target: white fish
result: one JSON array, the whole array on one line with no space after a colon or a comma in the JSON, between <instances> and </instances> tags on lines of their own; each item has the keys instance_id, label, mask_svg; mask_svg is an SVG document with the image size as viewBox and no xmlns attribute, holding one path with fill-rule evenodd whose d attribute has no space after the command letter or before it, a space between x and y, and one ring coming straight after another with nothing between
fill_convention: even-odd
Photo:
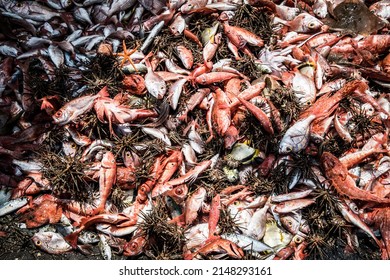
<instances>
[{"instance_id":1,"label":"white fish","mask_svg":"<svg viewBox=\"0 0 390 280\"><path fill-rule=\"evenodd\" d=\"M311 122L316 118L312 115L304 119L298 121L287 130L282 139L279 145L279 154L286 154L292 152L296 153L306 148L309 142L310 126Z\"/></svg>"},{"instance_id":2,"label":"white fish","mask_svg":"<svg viewBox=\"0 0 390 280\"><path fill-rule=\"evenodd\" d=\"M231 241L236 244L244 250L246 251L261 252L267 251L269 250L273 251L273 249L264 243L252 238L245 235L239 234L222 234L221 237L230 241Z\"/></svg>"},{"instance_id":3,"label":"white fish","mask_svg":"<svg viewBox=\"0 0 390 280\"><path fill-rule=\"evenodd\" d=\"M111 260L112 256L111 248L108 243L108 238L103 234L99 234L99 238L100 240L98 246L99 244L99 247L101 254L105 260Z\"/></svg>"},{"instance_id":4,"label":"white fish","mask_svg":"<svg viewBox=\"0 0 390 280\"><path fill-rule=\"evenodd\" d=\"M148 70L147 74L145 76L145 85L147 89L148 92L153 96L158 99L162 99L164 96L167 90L166 82L159 75L154 72L150 63L148 59L145 59L146 66Z\"/></svg>"},{"instance_id":5,"label":"white fish","mask_svg":"<svg viewBox=\"0 0 390 280\"><path fill-rule=\"evenodd\" d=\"M246 229L242 231L244 232L244 234L253 238L256 240L258 240L262 239L265 233L266 228L265 226L266 224L267 212L270 206L266 205L262 208L257 210L253 215Z\"/></svg>"},{"instance_id":6,"label":"white fish","mask_svg":"<svg viewBox=\"0 0 390 280\"><path fill-rule=\"evenodd\" d=\"M173 110L176 110L178 105L181 94L182 93L184 84L186 83L187 79L183 78L185 79L180 79L173 83L170 87L168 91L169 94L168 97L170 105Z\"/></svg>"},{"instance_id":7,"label":"white fish","mask_svg":"<svg viewBox=\"0 0 390 280\"><path fill-rule=\"evenodd\" d=\"M62 235L58 233L47 231L49 232L38 232L33 235L32 240L37 247L46 252L50 254L62 254L70 251L74 249L67 243Z\"/></svg>"}]
</instances>

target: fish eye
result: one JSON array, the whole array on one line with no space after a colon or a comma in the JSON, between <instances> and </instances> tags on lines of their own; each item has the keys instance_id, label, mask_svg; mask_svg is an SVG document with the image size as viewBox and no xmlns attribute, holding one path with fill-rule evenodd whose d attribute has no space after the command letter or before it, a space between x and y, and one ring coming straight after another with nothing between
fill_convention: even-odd
<instances>
[{"instance_id":1,"label":"fish eye","mask_svg":"<svg viewBox=\"0 0 390 280\"><path fill-rule=\"evenodd\" d=\"M292 148L293 147L290 146L286 147L286 151L289 152L293 151L292 150Z\"/></svg>"},{"instance_id":2,"label":"fish eye","mask_svg":"<svg viewBox=\"0 0 390 280\"><path fill-rule=\"evenodd\" d=\"M312 29L316 27L316 23L314 22L310 22L312 23L309 23L308 27Z\"/></svg>"},{"instance_id":3,"label":"fish eye","mask_svg":"<svg viewBox=\"0 0 390 280\"><path fill-rule=\"evenodd\" d=\"M178 189L176 192L177 195L179 195L183 194L183 190L182 189Z\"/></svg>"},{"instance_id":4,"label":"fish eye","mask_svg":"<svg viewBox=\"0 0 390 280\"><path fill-rule=\"evenodd\" d=\"M76 148L78 146L74 143L72 143L71 146L72 148Z\"/></svg>"},{"instance_id":5,"label":"fish eye","mask_svg":"<svg viewBox=\"0 0 390 280\"><path fill-rule=\"evenodd\" d=\"M126 152L126 156L129 157L131 156L131 153L130 152Z\"/></svg>"},{"instance_id":6,"label":"fish eye","mask_svg":"<svg viewBox=\"0 0 390 280\"><path fill-rule=\"evenodd\" d=\"M294 236L294 242L298 244L302 243L303 242L303 238L302 237L297 235L298 236Z\"/></svg>"},{"instance_id":7,"label":"fish eye","mask_svg":"<svg viewBox=\"0 0 390 280\"><path fill-rule=\"evenodd\" d=\"M130 245L131 250L136 250L138 247L136 242L132 242Z\"/></svg>"},{"instance_id":8,"label":"fish eye","mask_svg":"<svg viewBox=\"0 0 390 280\"><path fill-rule=\"evenodd\" d=\"M43 243L39 240L38 240L35 242L36 246L41 246L42 244Z\"/></svg>"}]
</instances>

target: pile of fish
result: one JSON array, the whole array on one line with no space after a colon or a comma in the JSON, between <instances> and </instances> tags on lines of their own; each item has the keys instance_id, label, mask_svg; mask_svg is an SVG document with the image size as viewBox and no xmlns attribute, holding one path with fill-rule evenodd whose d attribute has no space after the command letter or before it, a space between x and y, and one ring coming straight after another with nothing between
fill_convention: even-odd
<instances>
[{"instance_id":1,"label":"pile of fish","mask_svg":"<svg viewBox=\"0 0 390 280\"><path fill-rule=\"evenodd\" d=\"M50 254L64 254L73 250L88 255L98 247L104 260L120 255L133 258L171 259L277 259L390 258L390 151L388 146L390 102L388 92L390 85L390 1L326 0L271 1L267 0L157 0L57 0L15 1L0 1L0 217L11 214L18 227L28 230L36 247ZM12 234L0 225L0 242Z\"/></svg>"}]
</instances>

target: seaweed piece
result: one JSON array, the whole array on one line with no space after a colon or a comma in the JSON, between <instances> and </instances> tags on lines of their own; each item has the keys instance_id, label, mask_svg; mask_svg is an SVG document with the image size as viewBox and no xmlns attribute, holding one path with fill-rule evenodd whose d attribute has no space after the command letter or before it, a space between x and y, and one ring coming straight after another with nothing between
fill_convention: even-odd
<instances>
[{"instance_id":1,"label":"seaweed piece","mask_svg":"<svg viewBox=\"0 0 390 280\"><path fill-rule=\"evenodd\" d=\"M51 186L54 194L60 197L72 198L73 199L85 202L91 201L92 194L94 187L93 179L89 177L85 174L85 170L89 165L81 161L81 154L74 156L76 157L66 156L61 156L55 153L46 151L39 154L39 160L43 166L42 172L44 177L49 180Z\"/></svg>"},{"instance_id":2,"label":"seaweed piece","mask_svg":"<svg viewBox=\"0 0 390 280\"><path fill-rule=\"evenodd\" d=\"M154 256L167 257L174 255L181 254L185 239L183 229L173 223L169 223L169 211L166 205L160 197L154 203L151 211L147 213L141 211L142 220L138 226L146 235L150 246L150 254Z\"/></svg>"},{"instance_id":3,"label":"seaweed piece","mask_svg":"<svg viewBox=\"0 0 390 280\"><path fill-rule=\"evenodd\" d=\"M266 44L270 44L273 36L273 31L271 26L271 22L270 18L264 10L260 8L252 6L248 4L246 4L238 7L238 8L235 12L234 16L232 20L232 25L238 26L258 35L264 40Z\"/></svg>"},{"instance_id":4,"label":"seaweed piece","mask_svg":"<svg viewBox=\"0 0 390 280\"><path fill-rule=\"evenodd\" d=\"M114 55L106 55L98 54L91 59L87 66L87 70L83 71L83 78L89 89L93 92L97 92L105 86L107 85L109 94L112 96L116 95L120 90L122 86L122 82L124 75L121 71L116 58Z\"/></svg>"}]
</instances>

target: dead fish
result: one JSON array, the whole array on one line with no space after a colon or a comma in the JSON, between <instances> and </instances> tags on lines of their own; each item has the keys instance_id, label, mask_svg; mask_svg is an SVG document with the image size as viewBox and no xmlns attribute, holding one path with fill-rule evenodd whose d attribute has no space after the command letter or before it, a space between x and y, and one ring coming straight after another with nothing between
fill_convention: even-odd
<instances>
[{"instance_id":1,"label":"dead fish","mask_svg":"<svg viewBox=\"0 0 390 280\"><path fill-rule=\"evenodd\" d=\"M292 89L294 90L294 94L297 98L299 102L303 107L306 106L313 104L316 98L316 89L314 81L307 76L302 74L299 72L295 72L294 79L293 77L292 84Z\"/></svg>"},{"instance_id":2,"label":"dead fish","mask_svg":"<svg viewBox=\"0 0 390 280\"><path fill-rule=\"evenodd\" d=\"M314 4L313 5L313 11L315 15L319 18L323 19L324 18L328 15L327 4L325 0L315 0Z\"/></svg>"},{"instance_id":3,"label":"dead fish","mask_svg":"<svg viewBox=\"0 0 390 280\"><path fill-rule=\"evenodd\" d=\"M364 35L369 35L374 32L379 30L385 26L384 22L370 11L368 7L365 4L358 0L346 0L334 8L333 12L336 20L335 22L331 22L330 27L344 29Z\"/></svg>"},{"instance_id":4,"label":"dead fish","mask_svg":"<svg viewBox=\"0 0 390 280\"><path fill-rule=\"evenodd\" d=\"M315 203L315 199L311 199L301 198L303 199L298 199L286 201L279 203L274 209L274 210L276 213L281 214L290 213L290 212L304 208L314 203Z\"/></svg>"},{"instance_id":5,"label":"dead fish","mask_svg":"<svg viewBox=\"0 0 390 280\"><path fill-rule=\"evenodd\" d=\"M147 74L145 76L145 84L146 88L150 94L154 97L158 99L162 99L167 91L167 87L165 81L157 74L153 71L152 67L148 58L145 59L146 66L148 70Z\"/></svg>"},{"instance_id":6,"label":"dead fish","mask_svg":"<svg viewBox=\"0 0 390 280\"><path fill-rule=\"evenodd\" d=\"M60 48L54 45L50 45L48 48L48 51L50 58L56 67L59 68L64 64L64 55Z\"/></svg>"},{"instance_id":7,"label":"dead fish","mask_svg":"<svg viewBox=\"0 0 390 280\"><path fill-rule=\"evenodd\" d=\"M304 119L298 121L287 130L282 139L279 145L279 154L285 154L293 152L297 153L307 147L309 142L310 126L311 123L316 117L312 115Z\"/></svg>"},{"instance_id":8,"label":"dead fish","mask_svg":"<svg viewBox=\"0 0 390 280\"><path fill-rule=\"evenodd\" d=\"M78 21L85 24L93 25L93 23L90 17L88 12L85 8L81 7L78 7L74 9L73 14L74 18Z\"/></svg>"},{"instance_id":9,"label":"dead fish","mask_svg":"<svg viewBox=\"0 0 390 280\"><path fill-rule=\"evenodd\" d=\"M169 138L166 133L157 128L147 127L142 127L141 129L144 133L149 135L153 137L161 140L169 146L171 146L171 142Z\"/></svg>"},{"instance_id":10,"label":"dead fish","mask_svg":"<svg viewBox=\"0 0 390 280\"><path fill-rule=\"evenodd\" d=\"M40 4L36 1L30 1L18 2L17 5L12 1L3 1L3 5L7 11L12 12L24 18L39 22L46 22L50 21L53 17L60 17L60 14L43 5Z\"/></svg>"},{"instance_id":11,"label":"dead fish","mask_svg":"<svg viewBox=\"0 0 390 280\"><path fill-rule=\"evenodd\" d=\"M10 200L6 202L0 206L0 217L6 215L15 211L26 205L28 203L28 199L25 197L21 197L23 198L19 198L12 200Z\"/></svg>"},{"instance_id":12,"label":"dead fish","mask_svg":"<svg viewBox=\"0 0 390 280\"><path fill-rule=\"evenodd\" d=\"M128 9L135 5L138 2L135 0L114 0L112 3L110 8L107 14L107 18L109 18L115 14L121 11L127 10Z\"/></svg>"},{"instance_id":13,"label":"dead fish","mask_svg":"<svg viewBox=\"0 0 390 280\"><path fill-rule=\"evenodd\" d=\"M381 18L384 19L388 20L390 17L390 0L383 0L372 4L369 8L369 9L372 13Z\"/></svg>"},{"instance_id":14,"label":"dead fish","mask_svg":"<svg viewBox=\"0 0 390 280\"><path fill-rule=\"evenodd\" d=\"M32 238L32 240L37 247L42 250L50 254L62 254L70 251L74 249L67 243L62 235L58 233L52 232L36 232Z\"/></svg>"},{"instance_id":15,"label":"dead fish","mask_svg":"<svg viewBox=\"0 0 390 280\"><path fill-rule=\"evenodd\" d=\"M144 42L140 49L140 51L145 52L150 45L153 41L154 39L160 32L164 26L165 22L164 21L160 21L159 23L155 25Z\"/></svg>"},{"instance_id":16,"label":"dead fish","mask_svg":"<svg viewBox=\"0 0 390 280\"><path fill-rule=\"evenodd\" d=\"M174 36L178 36L182 34L187 25L184 18L180 15L182 14L177 14L177 15L169 26L169 29Z\"/></svg>"},{"instance_id":17,"label":"dead fish","mask_svg":"<svg viewBox=\"0 0 390 280\"><path fill-rule=\"evenodd\" d=\"M186 69L191 69L193 65L194 61L193 55L191 51L189 49L182 45L178 45L176 48L177 53L182 63Z\"/></svg>"},{"instance_id":18,"label":"dead fish","mask_svg":"<svg viewBox=\"0 0 390 280\"><path fill-rule=\"evenodd\" d=\"M16 46L15 44L8 42L4 42L0 47L0 54L6 57L16 57L19 55L20 51Z\"/></svg>"},{"instance_id":19,"label":"dead fish","mask_svg":"<svg viewBox=\"0 0 390 280\"><path fill-rule=\"evenodd\" d=\"M99 238L100 240L98 245L100 250L101 255L102 255L105 260L111 260L112 256L111 248L108 243L108 237L103 234L99 234Z\"/></svg>"},{"instance_id":20,"label":"dead fish","mask_svg":"<svg viewBox=\"0 0 390 280\"><path fill-rule=\"evenodd\" d=\"M85 96L74 99L66 104L55 113L52 117L54 123L62 126L74 120L79 116L85 113L93 108L94 103L97 98L108 95L106 87L94 95Z\"/></svg>"},{"instance_id":21,"label":"dead fish","mask_svg":"<svg viewBox=\"0 0 390 280\"><path fill-rule=\"evenodd\" d=\"M13 158L12 163L16 165L21 169L26 172L38 172L42 170L43 166L40 162L34 161L25 161L14 159Z\"/></svg>"},{"instance_id":22,"label":"dead fish","mask_svg":"<svg viewBox=\"0 0 390 280\"><path fill-rule=\"evenodd\" d=\"M293 31L299 33L313 33L319 30L323 25L323 23L315 17L307 13L301 13L294 19L290 21L285 21L280 19L276 19L276 22L280 22L285 25L289 26L289 31Z\"/></svg>"},{"instance_id":23,"label":"dead fish","mask_svg":"<svg viewBox=\"0 0 390 280\"><path fill-rule=\"evenodd\" d=\"M182 93L184 84L187 82L187 79L180 79L171 85L168 91L169 95L168 96L169 103L172 109L175 110L176 110L179 103L179 101L181 94Z\"/></svg>"},{"instance_id":24,"label":"dead fish","mask_svg":"<svg viewBox=\"0 0 390 280\"><path fill-rule=\"evenodd\" d=\"M222 234L221 237L228 240L233 242L246 251L257 252L261 252L268 251L268 250L272 251L272 248L267 245L266 244L248 236L241 234L232 233L228 234Z\"/></svg>"}]
</instances>

